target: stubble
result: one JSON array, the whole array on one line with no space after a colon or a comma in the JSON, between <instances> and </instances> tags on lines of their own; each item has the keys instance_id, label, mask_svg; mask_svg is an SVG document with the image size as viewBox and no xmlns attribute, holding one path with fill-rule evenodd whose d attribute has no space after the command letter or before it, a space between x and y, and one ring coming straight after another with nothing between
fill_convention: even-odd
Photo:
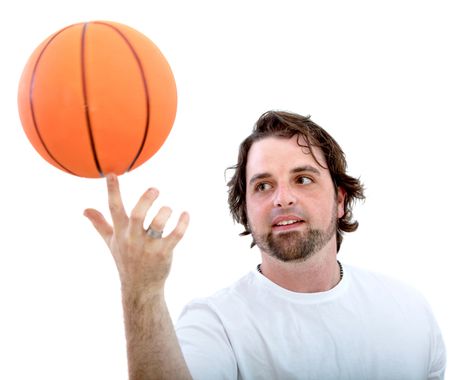
<instances>
[{"instance_id":1,"label":"stubble","mask_svg":"<svg viewBox=\"0 0 450 380\"><path fill-rule=\"evenodd\" d=\"M265 234L257 235L252 232L253 238L256 244L260 249L276 259L285 262L293 262L291 261L301 262L305 261L319 251L336 235L337 221L337 207L327 227L323 230L319 229L314 229L308 226L304 231L296 231L282 232L275 234L272 232Z\"/></svg>"}]
</instances>

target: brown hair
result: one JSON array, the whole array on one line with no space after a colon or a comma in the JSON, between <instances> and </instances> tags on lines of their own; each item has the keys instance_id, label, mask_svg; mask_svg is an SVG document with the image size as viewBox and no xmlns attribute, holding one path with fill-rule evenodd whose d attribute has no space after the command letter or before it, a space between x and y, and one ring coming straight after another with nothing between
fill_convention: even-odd
<instances>
[{"instance_id":1,"label":"brown hair","mask_svg":"<svg viewBox=\"0 0 450 380\"><path fill-rule=\"evenodd\" d=\"M343 238L343 232L354 232L358 227L358 221L352 221L352 209L356 199L364 200L364 189L359 180L346 174L347 164L344 153L336 141L322 128L311 120L309 116L305 117L294 113L278 111L267 111L257 121L252 132L240 145L237 164L227 169L233 169L234 173L228 184L228 202L233 219L244 226L245 230L239 235L247 235L251 233L248 223L246 208L246 167L249 151L253 143L261 139L271 136L290 138L297 135L299 147L308 149L317 163L323 167L314 154L312 147L317 147L323 152L336 192L339 187L345 191L344 214L337 222L337 250L339 251ZM299 144L300 138L305 139L306 145ZM252 247L256 244L252 242Z\"/></svg>"}]
</instances>

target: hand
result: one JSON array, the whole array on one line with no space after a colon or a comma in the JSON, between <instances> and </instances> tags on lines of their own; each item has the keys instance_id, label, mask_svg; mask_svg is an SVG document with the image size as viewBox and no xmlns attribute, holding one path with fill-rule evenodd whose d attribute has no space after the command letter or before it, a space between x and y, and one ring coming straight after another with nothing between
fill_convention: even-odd
<instances>
[{"instance_id":1,"label":"hand","mask_svg":"<svg viewBox=\"0 0 450 380\"><path fill-rule=\"evenodd\" d=\"M169 273L174 249L185 233L189 222L189 215L185 212L181 214L177 224L173 231L165 237L158 238L150 237L144 227L144 221L147 213L159 194L158 189L150 188L144 193L128 217L124 208L120 193L118 178L113 174L107 174L107 182L109 206L112 219L112 227L98 210L86 209L84 215L88 218L105 241L112 254L118 269L123 290L144 294L148 292L163 292L165 281ZM149 225L155 231L163 231L172 211L167 207L162 207Z\"/></svg>"}]
</instances>

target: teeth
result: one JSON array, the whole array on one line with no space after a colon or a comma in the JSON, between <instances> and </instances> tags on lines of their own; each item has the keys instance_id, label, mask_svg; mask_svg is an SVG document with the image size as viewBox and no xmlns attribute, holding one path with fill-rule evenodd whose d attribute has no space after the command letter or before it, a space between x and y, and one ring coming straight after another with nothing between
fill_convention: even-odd
<instances>
[{"instance_id":1,"label":"teeth","mask_svg":"<svg viewBox=\"0 0 450 380\"><path fill-rule=\"evenodd\" d=\"M298 222L298 220L285 220L287 221L282 221L276 224L279 226L283 226L293 224Z\"/></svg>"}]
</instances>

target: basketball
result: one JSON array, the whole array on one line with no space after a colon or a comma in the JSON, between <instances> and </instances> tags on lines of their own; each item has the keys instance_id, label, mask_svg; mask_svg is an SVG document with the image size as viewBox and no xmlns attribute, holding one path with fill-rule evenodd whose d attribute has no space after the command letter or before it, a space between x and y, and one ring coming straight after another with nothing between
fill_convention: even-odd
<instances>
[{"instance_id":1,"label":"basketball","mask_svg":"<svg viewBox=\"0 0 450 380\"><path fill-rule=\"evenodd\" d=\"M76 176L91 178L102 177L108 173L123 174L143 164L157 152L166 140L174 123L177 105L176 83L170 66L158 47L148 37L128 26L110 21L93 21L68 26L51 35L36 48L26 63L19 83L18 100L19 116L26 135L37 152L47 161L59 169Z\"/></svg>"}]
</instances>

